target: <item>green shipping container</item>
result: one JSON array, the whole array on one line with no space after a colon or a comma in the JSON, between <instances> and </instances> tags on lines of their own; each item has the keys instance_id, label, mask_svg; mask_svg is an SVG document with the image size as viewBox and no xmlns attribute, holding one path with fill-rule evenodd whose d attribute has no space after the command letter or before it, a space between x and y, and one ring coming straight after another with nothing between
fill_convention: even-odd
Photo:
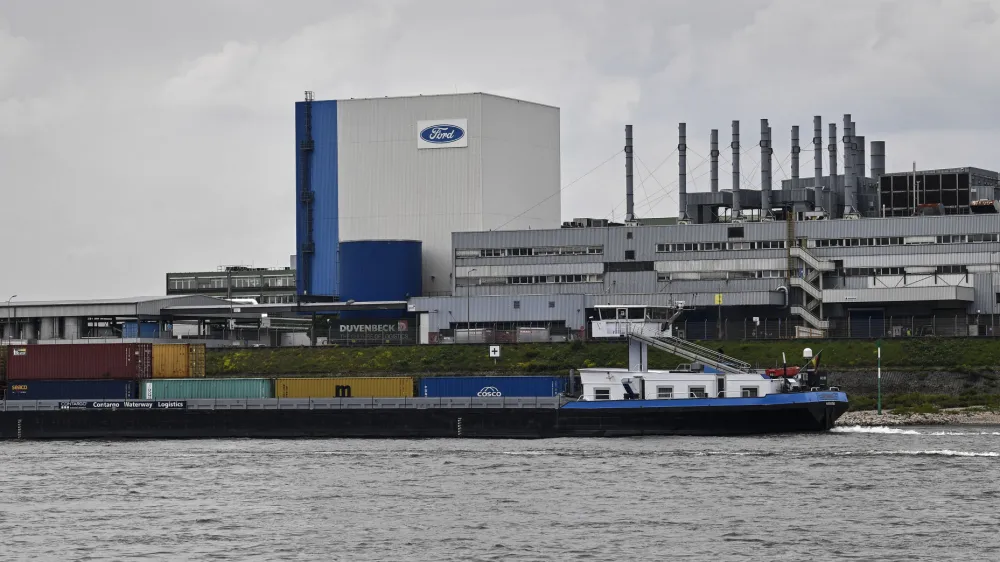
<instances>
[{"instance_id":1,"label":"green shipping container","mask_svg":"<svg viewBox=\"0 0 1000 562\"><path fill-rule=\"evenodd\" d=\"M258 399L274 397L272 380L263 378L186 379L153 379L140 381L139 397L143 399L158 400L213 399Z\"/></svg>"}]
</instances>

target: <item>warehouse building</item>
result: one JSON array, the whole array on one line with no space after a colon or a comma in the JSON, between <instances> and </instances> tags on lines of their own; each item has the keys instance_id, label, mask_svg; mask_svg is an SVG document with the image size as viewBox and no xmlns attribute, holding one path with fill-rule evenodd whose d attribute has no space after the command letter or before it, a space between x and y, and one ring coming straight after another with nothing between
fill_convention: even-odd
<instances>
[{"instance_id":1,"label":"warehouse building","mask_svg":"<svg viewBox=\"0 0 1000 562\"><path fill-rule=\"evenodd\" d=\"M279 304L296 302L296 272L292 267L276 268L264 268L240 266L220 266L216 271L206 272L175 272L166 274L166 292L167 296L182 295L201 295L227 299L251 300L261 304Z\"/></svg>"},{"instance_id":2,"label":"warehouse building","mask_svg":"<svg viewBox=\"0 0 1000 562\"><path fill-rule=\"evenodd\" d=\"M453 285L452 232L559 227L560 221L560 125L558 108L483 93L318 101L308 91L305 100L296 104L297 208L297 292L301 300L384 300L451 293ZM413 268L415 258L421 268L415 275L404 270ZM398 282L399 276L420 281Z\"/></svg>"},{"instance_id":3,"label":"warehouse building","mask_svg":"<svg viewBox=\"0 0 1000 562\"><path fill-rule=\"evenodd\" d=\"M747 189L740 168L739 122L733 122L733 189L719 189L718 130L712 131L710 192L686 193L686 126L679 124L678 221L673 225L637 218L632 210L631 127L626 127L626 222L617 224L595 219L574 219L558 229L454 233L453 296L411 299L411 309L428 313L431 338L477 339L487 329L517 330L544 326L552 335L585 336L600 307L637 305L618 314L683 309L685 321L704 322L706 327L694 337L726 337L724 325L777 317L786 336L913 334L968 335L995 328L1000 308L1000 206L995 201L998 173L971 167L886 174L884 142L871 142L871 169L866 166L864 141L850 115L844 115L844 135L838 138L835 125L829 125L829 174L823 174L822 120L814 117L814 168L812 177L799 177L798 126L792 129L791 177L772 191L771 126L761 119L761 190ZM838 174L838 141L843 141L843 173ZM931 319L931 326L917 326L916 317ZM862 323L870 328L863 334L857 330ZM937 326L936 318L950 320Z\"/></svg>"}]
</instances>

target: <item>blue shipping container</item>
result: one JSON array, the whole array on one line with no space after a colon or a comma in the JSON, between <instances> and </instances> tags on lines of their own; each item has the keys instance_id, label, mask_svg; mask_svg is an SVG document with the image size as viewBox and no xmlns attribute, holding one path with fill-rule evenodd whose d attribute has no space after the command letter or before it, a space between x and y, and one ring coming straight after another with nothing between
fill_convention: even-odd
<instances>
[{"instance_id":1,"label":"blue shipping container","mask_svg":"<svg viewBox=\"0 0 1000 562\"><path fill-rule=\"evenodd\" d=\"M541 397L551 397L566 391L566 378L549 376L473 376L469 377L427 377L420 380L418 394L423 397Z\"/></svg>"},{"instance_id":2,"label":"blue shipping container","mask_svg":"<svg viewBox=\"0 0 1000 562\"><path fill-rule=\"evenodd\" d=\"M138 324L134 321L128 321L123 323L123 329L122 338L159 338L159 327L158 323L143 322Z\"/></svg>"},{"instance_id":3,"label":"blue shipping container","mask_svg":"<svg viewBox=\"0 0 1000 562\"><path fill-rule=\"evenodd\" d=\"M133 399L137 397L137 386L135 381L125 380L36 380L18 381L7 382L6 399L13 400L74 400L97 399Z\"/></svg>"}]
</instances>

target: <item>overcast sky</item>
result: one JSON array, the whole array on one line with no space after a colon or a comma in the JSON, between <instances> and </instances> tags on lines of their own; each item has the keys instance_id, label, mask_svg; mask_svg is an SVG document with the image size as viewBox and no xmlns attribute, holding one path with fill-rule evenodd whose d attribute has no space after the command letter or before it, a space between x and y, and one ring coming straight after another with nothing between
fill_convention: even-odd
<instances>
[{"instance_id":1,"label":"overcast sky","mask_svg":"<svg viewBox=\"0 0 1000 562\"><path fill-rule=\"evenodd\" d=\"M867 0L529 1L407 0L305 1L211 0L156 2L124 0L0 0L0 227L4 236L0 300L16 292L20 299L87 298L164 294L165 271L211 270L220 264L286 265L294 247L294 104L308 88L320 99L482 91L560 106L562 126L562 184L568 184L622 149L624 123L634 124L639 216L676 216L677 122L688 122L689 191L708 190L709 129L718 128L725 146L731 120L741 119L745 142L757 143L760 118L769 118L775 137L775 182L789 174L789 128L797 123L808 145L813 114L824 115L824 124L850 112L866 140L886 140L888 170L961 166L999 168L997 145L1000 121L1000 75L995 71L1000 45L1000 0ZM623 217L624 163L621 155L563 192L562 217ZM760 186L756 152L742 160L750 187ZM803 175L812 175L812 156L807 147L802 159ZM730 187L727 159L720 172L722 188Z\"/></svg>"}]
</instances>

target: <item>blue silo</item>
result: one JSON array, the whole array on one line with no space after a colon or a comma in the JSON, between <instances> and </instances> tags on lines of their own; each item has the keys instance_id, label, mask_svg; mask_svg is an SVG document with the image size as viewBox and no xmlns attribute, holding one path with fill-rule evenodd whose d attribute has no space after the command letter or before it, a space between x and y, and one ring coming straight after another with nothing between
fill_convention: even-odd
<instances>
[{"instance_id":1,"label":"blue silo","mask_svg":"<svg viewBox=\"0 0 1000 562\"><path fill-rule=\"evenodd\" d=\"M422 295L422 242L414 240L364 240L340 242L340 301L353 300L357 302L384 301L398 301ZM367 311L356 314L358 316L397 316L403 311L385 311L393 314L377 313L373 311Z\"/></svg>"}]
</instances>

